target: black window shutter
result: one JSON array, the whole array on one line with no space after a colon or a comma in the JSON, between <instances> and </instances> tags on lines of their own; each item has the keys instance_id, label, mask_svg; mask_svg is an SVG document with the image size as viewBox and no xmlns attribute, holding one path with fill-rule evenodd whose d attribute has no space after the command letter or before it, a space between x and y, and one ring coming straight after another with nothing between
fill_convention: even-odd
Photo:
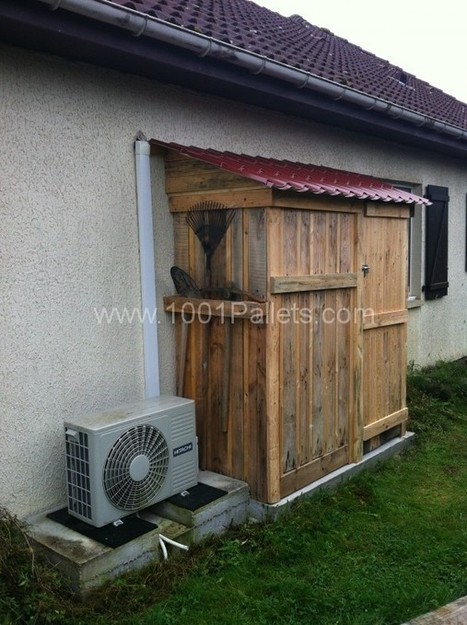
<instances>
[{"instance_id":1,"label":"black window shutter","mask_svg":"<svg viewBox=\"0 0 467 625\"><path fill-rule=\"evenodd\" d=\"M426 300L436 299L447 295L449 285L448 280L448 205L449 199L448 188L431 185L427 185L426 196L433 204L426 207L425 234L426 243L425 248L425 282L424 291Z\"/></svg>"}]
</instances>

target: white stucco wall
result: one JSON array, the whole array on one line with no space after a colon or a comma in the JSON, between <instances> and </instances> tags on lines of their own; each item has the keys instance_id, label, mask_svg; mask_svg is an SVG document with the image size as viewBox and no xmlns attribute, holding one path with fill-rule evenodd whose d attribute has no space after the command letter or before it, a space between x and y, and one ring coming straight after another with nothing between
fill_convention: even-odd
<instances>
[{"instance_id":1,"label":"white stucco wall","mask_svg":"<svg viewBox=\"0 0 467 625\"><path fill-rule=\"evenodd\" d=\"M459 357L467 353L466 325L465 204L467 178L460 164L394 146L329 129L282 115L217 100L142 79L5 47L0 50L0 119L1 146L0 167L0 287L0 378L1 382L0 503L21 516L65 504L62 420L143 396L142 335L139 323L98 323L95 311L140 308L140 292L133 142L139 129L149 138L321 164L415 184L436 184L450 187L450 296L410 312L410 357L424 364L440 358ZM152 162L158 300L173 291L169 270L173 259L172 224L164 191L163 162L154 156ZM174 393L174 365L173 330L167 315L160 315L161 392Z\"/></svg>"}]
</instances>

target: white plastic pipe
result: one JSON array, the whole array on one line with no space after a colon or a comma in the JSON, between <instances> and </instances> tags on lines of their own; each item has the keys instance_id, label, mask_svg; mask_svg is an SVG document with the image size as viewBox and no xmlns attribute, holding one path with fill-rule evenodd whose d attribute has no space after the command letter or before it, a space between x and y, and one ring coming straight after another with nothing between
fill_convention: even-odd
<instances>
[{"instance_id":1,"label":"white plastic pipe","mask_svg":"<svg viewBox=\"0 0 467 625\"><path fill-rule=\"evenodd\" d=\"M139 240L142 308L144 365L145 389L145 397L148 398L160 395L159 353L158 346L158 331L157 324L155 260L152 204L150 166L150 144L146 141L136 140L135 147L136 182Z\"/></svg>"},{"instance_id":2,"label":"white plastic pipe","mask_svg":"<svg viewBox=\"0 0 467 625\"><path fill-rule=\"evenodd\" d=\"M168 551L166 545L166 543L173 546L178 548L184 551L190 551L188 546L167 537L159 533L159 543L163 554L164 560L168 560Z\"/></svg>"}]
</instances>

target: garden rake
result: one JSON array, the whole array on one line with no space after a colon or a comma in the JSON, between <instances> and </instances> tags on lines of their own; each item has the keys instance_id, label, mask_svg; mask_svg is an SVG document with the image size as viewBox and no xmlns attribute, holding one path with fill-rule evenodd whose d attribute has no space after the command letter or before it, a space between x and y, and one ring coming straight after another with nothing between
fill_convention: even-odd
<instances>
[{"instance_id":1,"label":"garden rake","mask_svg":"<svg viewBox=\"0 0 467 625\"><path fill-rule=\"evenodd\" d=\"M186 219L187 222L201 243L205 256L205 265L204 288L211 288L211 259L214 252L222 240L235 214L234 210L226 208L223 204L212 201L205 201L193 205L187 214Z\"/></svg>"}]
</instances>

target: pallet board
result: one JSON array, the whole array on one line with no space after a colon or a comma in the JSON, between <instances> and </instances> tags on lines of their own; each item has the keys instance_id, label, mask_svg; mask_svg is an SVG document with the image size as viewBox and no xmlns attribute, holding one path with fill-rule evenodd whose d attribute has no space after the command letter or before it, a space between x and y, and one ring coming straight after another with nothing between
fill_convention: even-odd
<instances>
[{"instance_id":1,"label":"pallet board","mask_svg":"<svg viewBox=\"0 0 467 625\"><path fill-rule=\"evenodd\" d=\"M222 201L227 208L238 208L234 221L212 259L212 287L234 287L243 299L233 302L220 299L198 300L169 296L165 300L166 309L173 315L176 326L179 379L182 370L183 386L179 392L196 400L201 467L247 481L253 498L270 504L345 464L361 460L364 444L378 445L380 435L394 428L403 428L408 416L405 402L406 340L406 269L408 208L389 204L379 205L341 198L327 198L274 190L168 151L166 177L169 204L174 217L175 264L186 270L201 288L204 283L204 255L200 243L186 223L186 212L201 200ZM369 272L364 276L361 267L368 264Z\"/></svg>"}]
</instances>

